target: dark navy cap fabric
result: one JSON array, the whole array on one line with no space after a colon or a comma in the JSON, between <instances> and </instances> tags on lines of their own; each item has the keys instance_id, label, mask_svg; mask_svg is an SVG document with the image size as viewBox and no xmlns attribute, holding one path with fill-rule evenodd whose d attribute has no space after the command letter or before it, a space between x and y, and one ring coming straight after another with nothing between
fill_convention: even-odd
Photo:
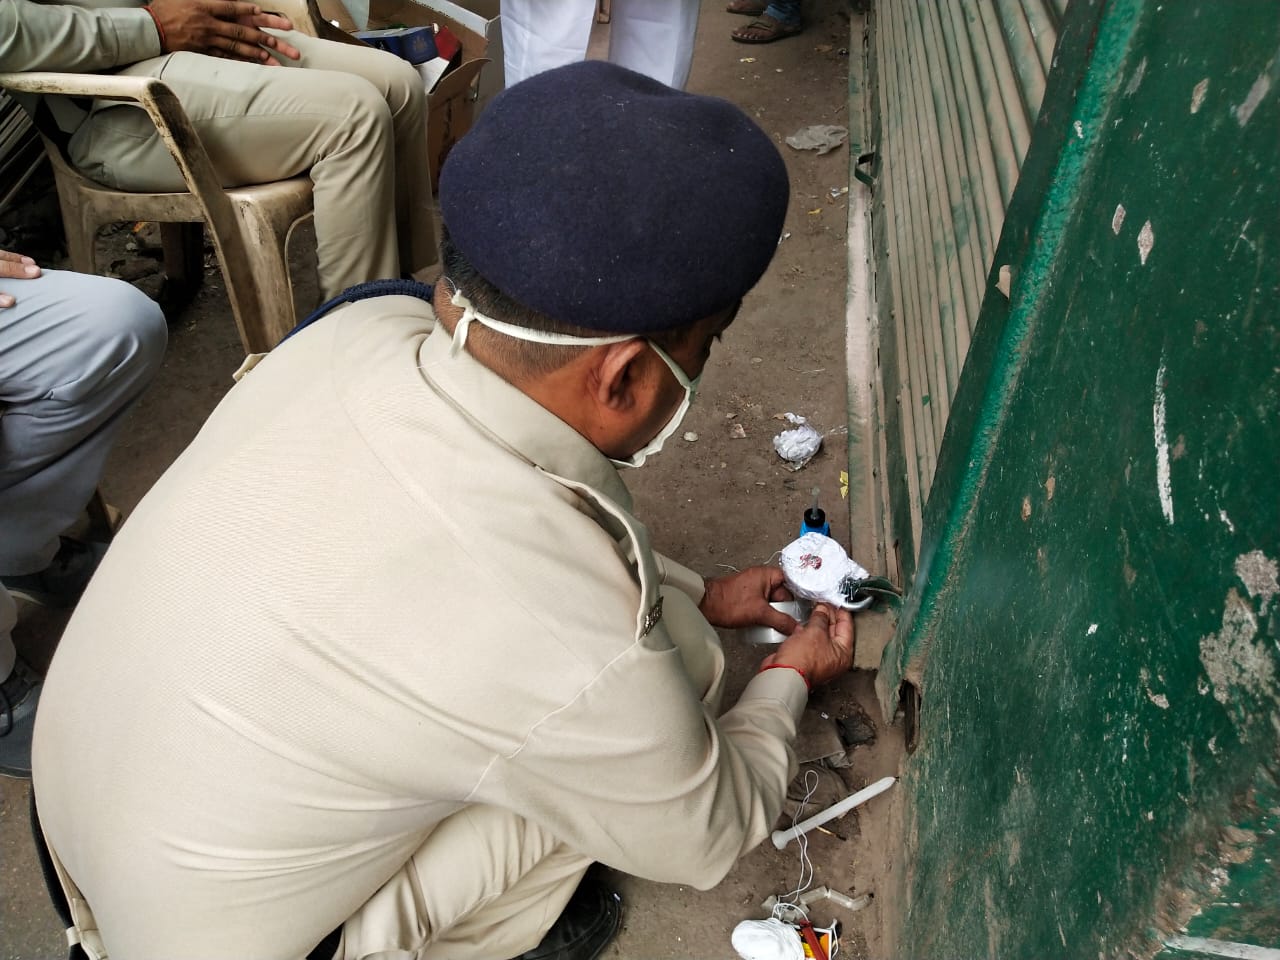
<instances>
[{"instance_id":1,"label":"dark navy cap fabric","mask_svg":"<svg viewBox=\"0 0 1280 960\"><path fill-rule=\"evenodd\" d=\"M686 325L734 305L756 284L776 250L789 197L788 176L776 146L739 108L725 100L681 92L642 75L605 62L587 61L541 73L499 94L450 153L441 173L439 194L442 217L457 248L478 272L508 296L559 321L595 331L642 334Z\"/></svg>"}]
</instances>

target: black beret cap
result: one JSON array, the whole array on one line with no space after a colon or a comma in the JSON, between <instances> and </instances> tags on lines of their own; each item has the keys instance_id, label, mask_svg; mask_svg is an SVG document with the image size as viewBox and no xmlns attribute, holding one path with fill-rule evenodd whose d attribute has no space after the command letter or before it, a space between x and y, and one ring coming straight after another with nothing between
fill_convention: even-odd
<instances>
[{"instance_id":1,"label":"black beret cap","mask_svg":"<svg viewBox=\"0 0 1280 960\"><path fill-rule=\"evenodd\" d=\"M736 106L722 99L685 93L607 62L587 61L543 72L500 93L451 151L441 174L439 196L443 220L457 249L481 275L509 297L556 320L594 331L642 334L684 326L734 305L757 283L776 250L790 194L785 164L768 136Z\"/></svg>"}]
</instances>

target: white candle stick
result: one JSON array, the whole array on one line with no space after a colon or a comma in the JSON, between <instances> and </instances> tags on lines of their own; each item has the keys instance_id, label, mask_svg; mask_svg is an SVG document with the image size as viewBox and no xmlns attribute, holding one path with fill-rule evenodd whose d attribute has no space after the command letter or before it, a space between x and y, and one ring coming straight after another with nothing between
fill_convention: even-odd
<instances>
[{"instance_id":1,"label":"white candle stick","mask_svg":"<svg viewBox=\"0 0 1280 960\"><path fill-rule=\"evenodd\" d=\"M827 822L842 815L874 797L884 792L897 782L895 777L884 777L820 812L785 830L774 831L771 836L774 846L780 850L790 841Z\"/></svg>"}]
</instances>

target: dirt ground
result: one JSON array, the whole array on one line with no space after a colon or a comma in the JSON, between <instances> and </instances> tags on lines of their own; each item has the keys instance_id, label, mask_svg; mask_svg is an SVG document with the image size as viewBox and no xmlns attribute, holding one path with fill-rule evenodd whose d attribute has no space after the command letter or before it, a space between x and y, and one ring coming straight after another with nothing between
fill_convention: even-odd
<instances>
[{"instance_id":1,"label":"dirt ground","mask_svg":"<svg viewBox=\"0 0 1280 960\"><path fill-rule=\"evenodd\" d=\"M847 542L848 508L841 498L839 474L847 468L845 322L848 150L819 157L783 146L783 137L806 125L846 123L850 38L849 6L841 0L811 0L804 34L766 47L730 43L729 31L747 20L725 13L722 2L705 2L689 89L738 102L779 144L791 173L792 197L784 236L773 264L708 365L698 401L662 455L627 479L656 547L709 577L768 560L793 537L815 486L837 537ZM188 442L227 389L242 356L220 279L210 259L204 286L193 303L173 319L167 360L157 382L131 413L102 482L109 501L128 512ZM738 920L763 917L762 899L794 889L802 866L795 844L777 852L768 842L745 857L717 888L705 892L614 876L626 908L623 932L603 956L612 960L705 960L734 957L728 935ZM823 804L884 775L897 774L902 754L900 731L879 717L871 677L890 624L882 616L859 616L859 670L811 698L806 751L848 757L851 766L821 774ZM0 960L53 960L66 956L57 922L47 902L27 831L28 784L0 778ZM876 892L890 871L887 836L895 800L884 797L810 837L813 885L826 885L852 896ZM881 932L881 916L893 906L882 896L855 913L821 902L812 913L815 922L842 921L841 956L879 958L892 953ZM799 473L788 472L774 453L770 439L786 425L774 418L787 411L805 415L826 434L822 452ZM14 639L37 667L48 662L64 620L27 607ZM763 651L727 635L730 703L757 667ZM314 272L302 234L295 244L295 287L301 312L315 304ZM103 238L104 266L123 260L126 272L147 255L133 250L127 229ZM847 748L836 736L835 720L862 729L852 739L876 738ZM151 292L159 285L154 275L138 282ZM751 184L743 184L743 202L751 202Z\"/></svg>"}]
</instances>

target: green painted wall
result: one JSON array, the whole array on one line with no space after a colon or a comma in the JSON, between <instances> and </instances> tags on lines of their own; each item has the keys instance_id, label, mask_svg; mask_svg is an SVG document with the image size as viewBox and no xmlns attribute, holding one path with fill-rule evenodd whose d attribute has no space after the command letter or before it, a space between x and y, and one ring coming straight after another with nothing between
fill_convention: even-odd
<instances>
[{"instance_id":1,"label":"green painted wall","mask_svg":"<svg viewBox=\"0 0 1280 960\"><path fill-rule=\"evenodd\" d=\"M1280 628L1277 562L1280 558L1280 6L1268 0L1073 0L1066 13L1053 72L1003 232L926 509L919 566L901 625L882 665L882 693L890 709L903 678L923 689L919 748L906 765L907 819L897 936L903 958L1151 956L1175 933L1280 948ZM995 292L1000 265L1011 268L1011 298ZM1166 957L1199 956L1186 945Z\"/></svg>"}]
</instances>

